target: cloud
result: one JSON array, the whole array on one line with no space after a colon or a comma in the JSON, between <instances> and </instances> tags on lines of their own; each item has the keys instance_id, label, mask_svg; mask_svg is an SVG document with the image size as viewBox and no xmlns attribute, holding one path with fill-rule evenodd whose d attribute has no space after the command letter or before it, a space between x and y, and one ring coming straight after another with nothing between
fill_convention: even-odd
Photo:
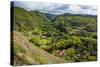
<instances>
[{"instance_id":1,"label":"cloud","mask_svg":"<svg viewBox=\"0 0 100 67\"><path fill-rule=\"evenodd\" d=\"M97 7L95 6L82 5L70 4L71 5L67 4L64 4L52 3L39 2L35 2L27 1L29 2L23 1L14 1L14 6L20 7L25 9L29 11L33 10L37 10L43 12L55 14L61 14L66 13L79 14L84 14L97 15Z\"/></svg>"},{"instance_id":2,"label":"cloud","mask_svg":"<svg viewBox=\"0 0 100 67\"><path fill-rule=\"evenodd\" d=\"M81 7L77 5L69 5L68 9L67 9L69 13L76 13L76 14L80 12L81 11Z\"/></svg>"}]
</instances>

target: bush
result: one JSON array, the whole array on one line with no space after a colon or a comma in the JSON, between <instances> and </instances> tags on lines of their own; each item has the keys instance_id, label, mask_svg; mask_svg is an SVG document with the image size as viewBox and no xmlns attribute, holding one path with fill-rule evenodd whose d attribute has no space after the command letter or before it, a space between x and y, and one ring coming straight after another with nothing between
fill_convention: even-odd
<instances>
[{"instance_id":1,"label":"bush","mask_svg":"<svg viewBox=\"0 0 100 67\"><path fill-rule=\"evenodd\" d=\"M32 31L32 35L36 35L39 36L42 32L42 30L37 28L36 28Z\"/></svg>"},{"instance_id":2,"label":"bush","mask_svg":"<svg viewBox=\"0 0 100 67\"><path fill-rule=\"evenodd\" d=\"M83 42L81 41L79 37L76 36L72 36L67 40L70 45L78 47L82 46Z\"/></svg>"},{"instance_id":3,"label":"bush","mask_svg":"<svg viewBox=\"0 0 100 67\"><path fill-rule=\"evenodd\" d=\"M66 55L71 57L75 55L76 54L76 50L73 48L68 48L65 52Z\"/></svg>"},{"instance_id":4,"label":"bush","mask_svg":"<svg viewBox=\"0 0 100 67\"><path fill-rule=\"evenodd\" d=\"M30 39L30 42L34 43L35 45L40 46L40 38L38 37L32 37L34 38Z\"/></svg>"},{"instance_id":5,"label":"bush","mask_svg":"<svg viewBox=\"0 0 100 67\"><path fill-rule=\"evenodd\" d=\"M82 46L83 42L81 41L79 37L75 36L73 36L69 37L69 38L65 40L66 39L60 39L56 44L56 48L59 49L65 48L69 48L73 46L75 47L79 47Z\"/></svg>"},{"instance_id":6,"label":"bush","mask_svg":"<svg viewBox=\"0 0 100 67\"><path fill-rule=\"evenodd\" d=\"M51 43L51 41L47 39L41 39L40 42L41 45L50 45Z\"/></svg>"},{"instance_id":7,"label":"bush","mask_svg":"<svg viewBox=\"0 0 100 67\"><path fill-rule=\"evenodd\" d=\"M66 60L73 61L75 61L76 50L73 48L67 48L69 49L65 50L63 58Z\"/></svg>"},{"instance_id":8,"label":"bush","mask_svg":"<svg viewBox=\"0 0 100 67\"><path fill-rule=\"evenodd\" d=\"M66 48L66 44L67 46L66 41L67 40L62 39L56 43L56 48L59 49Z\"/></svg>"}]
</instances>

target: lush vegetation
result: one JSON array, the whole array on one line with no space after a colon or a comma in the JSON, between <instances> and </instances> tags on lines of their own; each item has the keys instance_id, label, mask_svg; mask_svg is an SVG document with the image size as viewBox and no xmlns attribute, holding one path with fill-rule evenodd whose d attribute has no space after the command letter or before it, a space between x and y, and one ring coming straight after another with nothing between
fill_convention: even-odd
<instances>
[{"instance_id":1,"label":"lush vegetation","mask_svg":"<svg viewBox=\"0 0 100 67\"><path fill-rule=\"evenodd\" d=\"M56 18L51 19L46 16L49 14L45 14L38 11L30 11L30 12L18 7L14 7L14 26L13 30L19 31L21 33L25 36L26 36L28 41L32 43L36 46L55 56L62 58L64 60L74 62L78 62L83 61L81 62L88 61L96 61L97 59L97 21L96 16L94 17L90 15L84 15L64 14L56 16L54 17ZM61 56L57 55L58 51L57 53L58 49L59 51L64 50L63 55ZM47 61L43 61L45 62L39 62L42 64L47 63ZM22 49L20 51L24 53L26 51ZM19 46L14 47L17 49L20 49ZM42 59L41 59L42 61L44 60ZM39 60L38 58L37 60ZM16 50L15 51L16 53Z\"/></svg>"}]
</instances>

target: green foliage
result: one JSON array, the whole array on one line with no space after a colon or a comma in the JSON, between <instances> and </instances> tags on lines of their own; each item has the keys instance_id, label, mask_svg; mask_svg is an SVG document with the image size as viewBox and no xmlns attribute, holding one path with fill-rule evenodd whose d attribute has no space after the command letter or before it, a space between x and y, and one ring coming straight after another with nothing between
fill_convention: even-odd
<instances>
[{"instance_id":1,"label":"green foliage","mask_svg":"<svg viewBox=\"0 0 100 67\"><path fill-rule=\"evenodd\" d=\"M81 46L83 44L79 37L75 36L71 36L68 40L70 44L71 44L77 47Z\"/></svg>"},{"instance_id":2,"label":"green foliage","mask_svg":"<svg viewBox=\"0 0 100 67\"><path fill-rule=\"evenodd\" d=\"M97 60L95 56L89 56L88 59L88 61L96 61Z\"/></svg>"},{"instance_id":3,"label":"green foliage","mask_svg":"<svg viewBox=\"0 0 100 67\"><path fill-rule=\"evenodd\" d=\"M40 38L38 37L32 37L34 38L30 39L30 43L31 42L39 46L40 45L39 40L40 42Z\"/></svg>"},{"instance_id":4,"label":"green foliage","mask_svg":"<svg viewBox=\"0 0 100 67\"><path fill-rule=\"evenodd\" d=\"M69 48L65 50L63 58L66 60L75 61L76 50L73 48Z\"/></svg>"},{"instance_id":5,"label":"green foliage","mask_svg":"<svg viewBox=\"0 0 100 67\"><path fill-rule=\"evenodd\" d=\"M71 57L75 55L76 53L75 49L73 48L68 48L65 52L65 54Z\"/></svg>"},{"instance_id":6,"label":"green foliage","mask_svg":"<svg viewBox=\"0 0 100 67\"><path fill-rule=\"evenodd\" d=\"M61 39L61 40L57 42L56 47L57 48L59 49L72 47L73 46L78 47L82 46L83 42L81 41L79 37L75 36L73 36L69 37L69 38L65 40L66 39Z\"/></svg>"},{"instance_id":7,"label":"green foliage","mask_svg":"<svg viewBox=\"0 0 100 67\"><path fill-rule=\"evenodd\" d=\"M52 45L43 45L39 47L49 52L51 52L50 49L52 49Z\"/></svg>"},{"instance_id":8,"label":"green foliage","mask_svg":"<svg viewBox=\"0 0 100 67\"><path fill-rule=\"evenodd\" d=\"M30 12L23 9L22 8L14 7L14 30L18 31L24 34L30 42L34 44L40 48L52 54L56 54L56 51L59 50L65 49L64 56L62 56L62 58L67 60L74 61L92 61L96 60L96 54L92 53L97 51L97 19L90 16L77 15L71 14L73 15L60 15L56 17L53 21L49 20L48 19L45 14L38 11L30 11ZM43 57L40 57L40 59L38 59L39 57L33 55L33 57L34 57L38 58L35 60L40 60L38 61L42 64L47 63L45 62ZM15 49L21 51L19 52L24 52L24 50L18 46L16 46Z\"/></svg>"},{"instance_id":9,"label":"green foliage","mask_svg":"<svg viewBox=\"0 0 100 67\"><path fill-rule=\"evenodd\" d=\"M82 38L81 38L85 46L87 47L88 51L95 50L97 50L97 40L93 38L84 37Z\"/></svg>"},{"instance_id":10,"label":"green foliage","mask_svg":"<svg viewBox=\"0 0 100 67\"><path fill-rule=\"evenodd\" d=\"M96 32L97 31L96 28L97 28L96 24L87 24L85 28L83 28L87 31L92 32Z\"/></svg>"},{"instance_id":11,"label":"green foliage","mask_svg":"<svg viewBox=\"0 0 100 67\"><path fill-rule=\"evenodd\" d=\"M30 12L18 7L14 7L14 30L16 30L21 32L25 34L27 33L25 32L31 31L36 27L40 28L41 30L42 28L45 24L49 22L50 21L46 18L47 17L43 15L43 14L36 11L32 12ZM38 12L41 16L37 15ZM39 17L39 21L38 19Z\"/></svg>"},{"instance_id":12,"label":"green foliage","mask_svg":"<svg viewBox=\"0 0 100 67\"><path fill-rule=\"evenodd\" d=\"M67 41L63 39L61 39L58 43L57 41L56 48L59 49L66 48L67 44Z\"/></svg>"},{"instance_id":13,"label":"green foliage","mask_svg":"<svg viewBox=\"0 0 100 67\"><path fill-rule=\"evenodd\" d=\"M41 39L40 42L41 44L45 45L49 45L51 43L50 40L45 39Z\"/></svg>"},{"instance_id":14,"label":"green foliage","mask_svg":"<svg viewBox=\"0 0 100 67\"><path fill-rule=\"evenodd\" d=\"M43 30L39 29L36 27L32 32L33 37L34 35L38 35L37 36L41 35L42 31Z\"/></svg>"}]
</instances>

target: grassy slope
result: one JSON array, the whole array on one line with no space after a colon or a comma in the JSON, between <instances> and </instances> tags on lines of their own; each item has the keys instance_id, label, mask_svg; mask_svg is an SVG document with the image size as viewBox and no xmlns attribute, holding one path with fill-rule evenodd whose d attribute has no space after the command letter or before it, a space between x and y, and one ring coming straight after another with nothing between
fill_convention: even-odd
<instances>
[{"instance_id":1,"label":"grassy slope","mask_svg":"<svg viewBox=\"0 0 100 67\"><path fill-rule=\"evenodd\" d=\"M60 58L56 57L52 55L47 52L46 52L40 48L39 48L33 44L29 42L28 41L21 33L13 31L15 32L12 34L14 34L13 37L14 45L13 43L14 49L14 65L20 65L35 64L46 64L55 63L59 63L68 62L66 61L65 61Z\"/></svg>"},{"instance_id":2,"label":"grassy slope","mask_svg":"<svg viewBox=\"0 0 100 67\"><path fill-rule=\"evenodd\" d=\"M25 32L26 30L26 32L31 30L31 31L35 28L37 27L41 29L41 28L44 24L49 22L49 21L44 14L41 13L37 11L31 12L27 11L22 8L16 7L14 7L14 30L16 30L21 32Z\"/></svg>"}]
</instances>

